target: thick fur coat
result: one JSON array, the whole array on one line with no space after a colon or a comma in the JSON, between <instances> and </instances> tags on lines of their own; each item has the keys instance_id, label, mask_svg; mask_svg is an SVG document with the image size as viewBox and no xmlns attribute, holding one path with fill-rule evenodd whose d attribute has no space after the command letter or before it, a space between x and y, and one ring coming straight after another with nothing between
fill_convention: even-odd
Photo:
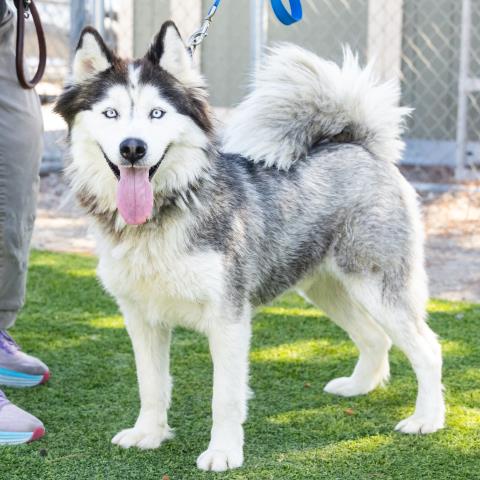
<instances>
[{"instance_id":1,"label":"thick fur coat","mask_svg":"<svg viewBox=\"0 0 480 480\"><path fill-rule=\"evenodd\" d=\"M400 137L407 109L398 106L399 93L393 84L376 82L371 66L361 70L355 57L347 51L341 67L289 44L271 50L257 74L251 94L233 113L222 138L218 140L209 111L204 83L197 73L174 24L166 22L144 58L129 62L117 58L92 28L83 32L75 58L72 78L55 107L69 124L72 162L67 171L72 187L90 219L98 243L98 274L105 288L116 298L132 341L137 367L141 406L137 424L117 434L111 441L123 447L155 448L172 435L166 418L170 401L169 346L172 327L180 324L207 334L214 366L211 439L207 449L196 459L199 469L220 471L243 464L243 426L247 416L248 358L252 309L293 287L325 311L333 321L346 330L359 349L360 357L351 376L334 379L326 385L325 392L347 396L365 394L389 379L388 352L392 342L402 349L412 364L420 384L415 412L395 427L403 433L430 433L444 426L444 406L441 382L441 352L436 337L425 322L427 282L423 265L423 237L415 193L396 168L403 146Z\"/></svg>"}]
</instances>

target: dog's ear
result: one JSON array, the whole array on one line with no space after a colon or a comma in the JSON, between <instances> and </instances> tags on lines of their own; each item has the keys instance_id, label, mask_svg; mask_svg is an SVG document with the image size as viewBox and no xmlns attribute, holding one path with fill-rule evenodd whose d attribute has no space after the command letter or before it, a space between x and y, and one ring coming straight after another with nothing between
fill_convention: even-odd
<instances>
[{"instance_id":1,"label":"dog's ear","mask_svg":"<svg viewBox=\"0 0 480 480\"><path fill-rule=\"evenodd\" d=\"M98 31L91 27L85 27L82 32L79 41L74 58L73 67L73 82L78 83L84 81L105 70L112 66L114 59L114 55L106 45Z\"/></svg>"},{"instance_id":2,"label":"dog's ear","mask_svg":"<svg viewBox=\"0 0 480 480\"><path fill-rule=\"evenodd\" d=\"M159 32L155 37L149 50L146 55L147 59L165 70L181 82L187 85L196 85L202 80L200 76L193 67L191 55L184 43L178 30L174 22L168 20L162 26Z\"/></svg>"}]
</instances>

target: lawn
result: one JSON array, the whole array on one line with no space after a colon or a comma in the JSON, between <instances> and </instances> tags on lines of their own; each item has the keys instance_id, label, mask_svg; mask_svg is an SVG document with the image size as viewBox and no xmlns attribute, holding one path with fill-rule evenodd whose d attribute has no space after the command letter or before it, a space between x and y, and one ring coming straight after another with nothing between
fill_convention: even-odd
<instances>
[{"instance_id":1,"label":"lawn","mask_svg":"<svg viewBox=\"0 0 480 480\"><path fill-rule=\"evenodd\" d=\"M201 473L195 469L196 456L207 447L210 427L211 367L206 339L199 335L179 328L175 333L172 350L174 385L170 424L176 431L176 437L155 451L123 450L110 444L110 439L119 430L133 425L139 406L133 357L127 335L114 302L100 288L94 275L95 259L87 256L34 252L31 260L27 303L13 333L25 350L40 356L50 365L53 375L48 385L28 390L5 390L10 399L40 417L46 425L48 436L32 445L0 448L0 478L6 480L161 479L182 480L211 478L218 479L413 479L480 479L480 305L432 301L429 306L431 326L441 337L444 353L444 374L448 404L447 429L429 436L403 436L392 431L396 422L412 412L416 391L414 375L404 356L393 348L391 356L392 380L388 386L364 397L345 399L322 393L323 385L332 378L350 374L356 359L355 348L344 333L315 309L295 295L287 295L273 305L262 308L255 317L251 361L251 385L256 395L250 402L250 413L246 428L245 466L241 469L222 474Z\"/></svg>"}]
</instances>

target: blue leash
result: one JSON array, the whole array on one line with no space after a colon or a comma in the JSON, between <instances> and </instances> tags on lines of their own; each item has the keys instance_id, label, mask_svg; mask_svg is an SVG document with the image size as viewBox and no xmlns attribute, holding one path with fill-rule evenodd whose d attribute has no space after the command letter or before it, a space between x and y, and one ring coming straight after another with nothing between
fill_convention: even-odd
<instances>
[{"instance_id":1,"label":"blue leash","mask_svg":"<svg viewBox=\"0 0 480 480\"><path fill-rule=\"evenodd\" d=\"M301 20L303 15L301 0L289 0L290 8L290 12L284 7L282 0L271 0L272 8L278 20L285 25L290 25L297 22ZM221 0L215 0L211 8L215 10L219 7Z\"/></svg>"},{"instance_id":2,"label":"blue leash","mask_svg":"<svg viewBox=\"0 0 480 480\"><path fill-rule=\"evenodd\" d=\"M301 20L303 15L302 9L301 0L289 0L291 13L286 9L281 0L271 0L272 8L278 20L285 25L290 25L297 22Z\"/></svg>"},{"instance_id":3,"label":"blue leash","mask_svg":"<svg viewBox=\"0 0 480 480\"><path fill-rule=\"evenodd\" d=\"M271 0L272 9L279 21L285 25L290 25L301 20L303 14L302 9L301 0L289 0L291 12L286 9L281 0ZM207 14L200 28L193 33L188 40L187 46L192 56L196 48L205 38L208 34L208 30L211 24L213 18L222 0L214 0L214 1Z\"/></svg>"}]
</instances>

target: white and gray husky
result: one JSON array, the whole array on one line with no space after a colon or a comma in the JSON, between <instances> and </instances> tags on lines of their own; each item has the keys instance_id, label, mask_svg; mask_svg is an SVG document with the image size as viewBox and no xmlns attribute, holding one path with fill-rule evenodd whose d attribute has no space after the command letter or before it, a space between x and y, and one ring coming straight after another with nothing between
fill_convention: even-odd
<instances>
[{"instance_id":1,"label":"white and gray husky","mask_svg":"<svg viewBox=\"0 0 480 480\"><path fill-rule=\"evenodd\" d=\"M203 332L208 338L214 366L211 439L207 449L196 459L199 469L219 471L243 465L243 424L247 418L248 364L252 309L293 287L318 306L349 334L359 350L359 358L351 376L331 380L324 391L343 396L364 395L389 379L389 347L395 343L409 358L419 382L415 412L395 427L403 433L431 433L443 427L445 411L441 380L441 348L425 319L427 284L423 263L423 235L415 193L396 168L403 146L400 136L407 109L398 106L399 92L395 84L377 82L369 66L361 70L356 57L347 51L341 68L293 45L284 45L271 50L257 73L251 94L234 110L220 141L215 134L203 80L192 66L191 59L173 22L164 23L145 57L131 62L120 59L106 47L97 31L87 27L82 34L74 60L72 80L59 98L56 109L68 122L73 160L67 171L74 192L90 218L97 242L99 257L98 274L105 288L116 298L133 345L142 407L135 425L117 434L111 441L123 447L155 448L172 435L166 419L170 401L169 348L172 327L180 325Z\"/></svg>"}]
</instances>

